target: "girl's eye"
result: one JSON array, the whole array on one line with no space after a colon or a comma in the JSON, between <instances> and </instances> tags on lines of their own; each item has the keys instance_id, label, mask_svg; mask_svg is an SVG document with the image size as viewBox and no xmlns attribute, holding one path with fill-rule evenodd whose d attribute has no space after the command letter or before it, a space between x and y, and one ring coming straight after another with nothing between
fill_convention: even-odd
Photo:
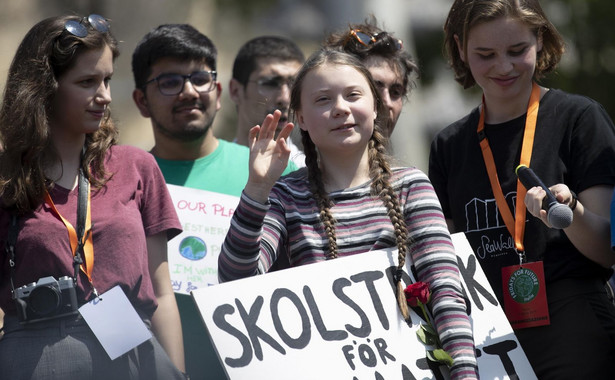
<instances>
[{"instance_id":1,"label":"girl's eye","mask_svg":"<svg viewBox=\"0 0 615 380\"><path fill-rule=\"evenodd\" d=\"M512 56L520 56L524 54L526 52L527 48L523 48L519 50L511 51L509 54Z\"/></svg>"},{"instance_id":2,"label":"girl's eye","mask_svg":"<svg viewBox=\"0 0 615 380\"><path fill-rule=\"evenodd\" d=\"M483 60L487 60L493 57L493 54L491 53L489 54L478 54L478 57Z\"/></svg>"}]
</instances>

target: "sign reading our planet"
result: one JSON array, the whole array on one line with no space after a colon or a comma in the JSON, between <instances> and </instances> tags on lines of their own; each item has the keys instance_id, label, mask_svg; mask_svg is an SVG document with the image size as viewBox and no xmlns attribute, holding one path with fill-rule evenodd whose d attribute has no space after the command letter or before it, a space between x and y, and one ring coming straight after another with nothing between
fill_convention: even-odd
<instances>
[{"instance_id":1,"label":"sign reading our planet","mask_svg":"<svg viewBox=\"0 0 615 380\"><path fill-rule=\"evenodd\" d=\"M231 218L239 201L239 197L168 184L168 186L174 205L183 228L183 232L168 242L168 260L172 284L175 292L185 294L189 294L193 290L213 285L218 283L218 274L217 267L219 253L230 224Z\"/></svg>"}]
</instances>

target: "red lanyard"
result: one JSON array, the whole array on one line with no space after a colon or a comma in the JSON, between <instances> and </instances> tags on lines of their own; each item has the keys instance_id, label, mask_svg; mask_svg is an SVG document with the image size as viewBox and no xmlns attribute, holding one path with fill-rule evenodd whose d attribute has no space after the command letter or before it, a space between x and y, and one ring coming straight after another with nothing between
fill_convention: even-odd
<instances>
[{"instance_id":1,"label":"red lanyard","mask_svg":"<svg viewBox=\"0 0 615 380\"><path fill-rule=\"evenodd\" d=\"M507 203L500 185L494 160L493 155L484 131L484 127L485 111L486 107L483 96L482 108L477 131L483 156L493 193L495 197L498 208L509 232L514 238L516 248L522 260L523 260L524 247L523 242L525 228L526 208L524 202L526 190L519 180L517 182L517 193L515 215L514 219ZM540 97L540 87L534 82L528 106L521 155L519 164L523 164L529 167L531 158L539 105Z\"/></svg>"},{"instance_id":2,"label":"red lanyard","mask_svg":"<svg viewBox=\"0 0 615 380\"><path fill-rule=\"evenodd\" d=\"M72 253L75 257L80 246L83 246L83 251L85 255L85 262L80 265L81 269L86 275L92 285L92 275L94 263L93 240L91 230L91 209L90 205L91 201L89 184L87 187L87 208L84 235L77 237L77 232L71 223L62 216L57 209L51 197L47 191L45 194L45 200L51 208L54 214L60 218L66 227L68 231Z\"/></svg>"}]
</instances>

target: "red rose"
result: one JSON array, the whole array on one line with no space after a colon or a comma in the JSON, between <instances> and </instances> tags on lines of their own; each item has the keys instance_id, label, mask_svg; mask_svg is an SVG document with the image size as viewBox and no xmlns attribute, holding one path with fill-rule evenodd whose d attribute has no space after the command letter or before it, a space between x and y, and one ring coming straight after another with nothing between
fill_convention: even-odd
<instances>
[{"instance_id":1,"label":"red rose","mask_svg":"<svg viewBox=\"0 0 615 380\"><path fill-rule=\"evenodd\" d=\"M443 348L437 332L427 315L426 306L430 299L430 291L427 283L421 282L417 282L407 286L404 291L408 305L414 307L420 306L425 323L421 323L419 328L416 333L421 342L437 349L427 349L427 357L429 361L446 364L450 368L453 364L453 359Z\"/></svg>"},{"instance_id":2,"label":"red rose","mask_svg":"<svg viewBox=\"0 0 615 380\"><path fill-rule=\"evenodd\" d=\"M427 283L421 282L417 282L407 286L404 291L408 304L412 307L418 307L419 303L424 305L428 303L430 298L430 293L429 288Z\"/></svg>"}]
</instances>

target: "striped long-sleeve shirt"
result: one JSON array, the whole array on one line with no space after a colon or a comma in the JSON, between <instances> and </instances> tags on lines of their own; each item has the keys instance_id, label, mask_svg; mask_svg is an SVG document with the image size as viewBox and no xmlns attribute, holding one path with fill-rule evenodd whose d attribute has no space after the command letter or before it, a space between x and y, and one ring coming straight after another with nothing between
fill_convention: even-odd
<instances>
[{"instance_id":1,"label":"striped long-sleeve shirt","mask_svg":"<svg viewBox=\"0 0 615 380\"><path fill-rule=\"evenodd\" d=\"M328 241L319 217L319 210L309 186L305 167L280 179L273 188L266 204L256 202L243 193L232 218L231 224L219 257L219 278L222 282L267 272L279 255L286 255L292 267L326 260ZM401 168L393 170L390 182L398 197L408 229L409 258L415 266L418 280L429 284L432 295L431 303L435 324L445 349L455 359L451 374L453 379L476 378L477 368L471 327L461 289L459 272L453 246L438 199L427 176L417 168ZM334 218L339 257L396 247L394 230L383 202L376 196L372 196L369 182L359 186L330 193L331 211Z\"/></svg>"}]
</instances>

